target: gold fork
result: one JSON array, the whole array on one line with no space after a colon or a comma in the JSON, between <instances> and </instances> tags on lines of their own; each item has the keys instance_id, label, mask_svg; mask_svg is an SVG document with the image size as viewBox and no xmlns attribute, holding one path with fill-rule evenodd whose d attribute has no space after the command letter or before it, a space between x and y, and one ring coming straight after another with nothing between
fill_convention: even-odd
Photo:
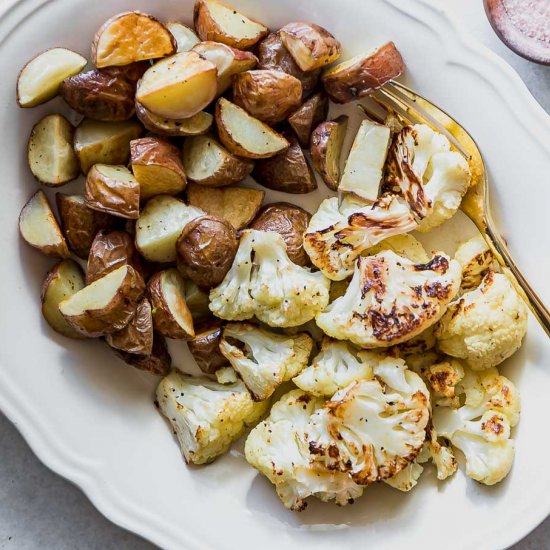
<instances>
[{"instance_id":1,"label":"gold fork","mask_svg":"<svg viewBox=\"0 0 550 550\"><path fill-rule=\"evenodd\" d=\"M456 120L430 101L398 82L392 81L373 94L372 98L388 112L398 117L403 124L426 124L447 137L456 150L464 156L471 167L473 182L462 202L461 209L475 224L483 236L505 274L525 301L548 336L550 336L550 312L522 274L511 256L506 243L499 233L491 213L489 186L486 168L480 150L472 137ZM368 115L373 114L365 109Z\"/></svg>"}]
</instances>

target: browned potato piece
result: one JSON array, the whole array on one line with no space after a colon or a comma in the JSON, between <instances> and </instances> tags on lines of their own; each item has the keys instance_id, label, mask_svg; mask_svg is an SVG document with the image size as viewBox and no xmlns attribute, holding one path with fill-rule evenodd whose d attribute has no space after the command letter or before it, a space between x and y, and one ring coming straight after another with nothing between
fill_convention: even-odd
<instances>
[{"instance_id":1,"label":"browned potato piece","mask_svg":"<svg viewBox=\"0 0 550 550\"><path fill-rule=\"evenodd\" d=\"M195 136L204 134L211 128L213 121L213 116L209 113L202 111L191 117L186 119L169 119L157 115L148 110L137 101L135 107L137 116L145 128L151 132L164 136Z\"/></svg>"},{"instance_id":2,"label":"browned potato piece","mask_svg":"<svg viewBox=\"0 0 550 550\"><path fill-rule=\"evenodd\" d=\"M154 195L165 194L174 195L184 190L187 182L181 158L181 154L178 148L164 139L156 137L144 137L130 142L131 158L131 165L134 176L140 186L140 200L146 200Z\"/></svg>"},{"instance_id":3,"label":"browned potato piece","mask_svg":"<svg viewBox=\"0 0 550 550\"><path fill-rule=\"evenodd\" d=\"M147 355L151 355L153 348L153 333L152 310L150 302L147 298L143 298L141 302L137 305L135 313L129 323L120 331L106 335L106 341L112 347L130 354Z\"/></svg>"},{"instance_id":4,"label":"browned potato piece","mask_svg":"<svg viewBox=\"0 0 550 550\"><path fill-rule=\"evenodd\" d=\"M168 29L154 17L137 11L120 13L107 20L97 32L93 40L91 53L93 62L97 68L126 65L138 61L161 58L176 52L176 41Z\"/></svg>"},{"instance_id":5,"label":"browned potato piece","mask_svg":"<svg viewBox=\"0 0 550 550\"><path fill-rule=\"evenodd\" d=\"M128 265L123 265L85 287L59 304L59 310L68 323L76 330L85 336L96 337L121 330L126 326L135 313L135 309L145 290L145 284L138 272Z\"/></svg>"},{"instance_id":6,"label":"browned potato piece","mask_svg":"<svg viewBox=\"0 0 550 550\"><path fill-rule=\"evenodd\" d=\"M177 263L178 269L183 276L193 281L202 289L209 289L220 284L231 267L238 248L239 243L235 229L228 221L212 216L202 216L191 221L184 228L176 243Z\"/></svg>"},{"instance_id":7,"label":"browned potato piece","mask_svg":"<svg viewBox=\"0 0 550 550\"><path fill-rule=\"evenodd\" d=\"M172 268L157 273L150 278L147 286L149 298L153 307L153 323L155 330L167 337L175 339L186 339L195 337L192 315L185 301L185 284L177 269Z\"/></svg>"},{"instance_id":8,"label":"browned potato piece","mask_svg":"<svg viewBox=\"0 0 550 550\"><path fill-rule=\"evenodd\" d=\"M86 206L84 196L80 195L69 195L57 192L56 201L61 222L62 229L70 249L79 257L85 259L87 258L93 241L97 233L101 230L105 230L112 226L114 218L108 214L90 209Z\"/></svg>"},{"instance_id":9,"label":"browned potato piece","mask_svg":"<svg viewBox=\"0 0 550 550\"><path fill-rule=\"evenodd\" d=\"M282 42L302 71L309 71L324 67L336 60L340 57L340 44L338 40L324 28L312 23L300 22L292 22L284 26L279 32Z\"/></svg>"},{"instance_id":10,"label":"browned potato piece","mask_svg":"<svg viewBox=\"0 0 550 550\"><path fill-rule=\"evenodd\" d=\"M310 152L313 164L327 186L332 190L337 190L341 175L340 166L340 160L343 143L345 138L348 124L348 115L343 115L332 121L323 122L316 127L311 136L310 145Z\"/></svg>"},{"instance_id":11,"label":"browned potato piece","mask_svg":"<svg viewBox=\"0 0 550 550\"><path fill-rule=\"evenodd\" d=\"M268 29L263 25L250 19L232 8L214 0L196 0L194 10L194 26L202 41L210 40L220 42L235 48L244 49L250 48L268 33Z\"/></svg>"},{"instance_id":12,"label":"browned potato piece","mask_svg":"<svg viewBox=\"0 0 550 550\"><path fill-rule=\"evenodd\" d=\"M359 55L349 60L339 64L327 71L322 77L322 81L325 91L332 101L339 103L346 103L367 95L384 85L388 81L398 77L406 68L402 57L393 42L389 42L369 53Z\"/></svg>"},{"instance_id":13,"label":"browned potato piece","mask_svg":"<svg viewBox=\"0 0 550 550\"><path fill-rule=\"evenodd\" d=\"M172 360L168 351L165 339L161 334L154 332L153 337L152 350L151 354L147 355L135 354L122 351L113 348L117 356L122 359L125 363L138 369L154 375L165 376L170 372L172 364Z\"/></svg>"},{"instance_id":14,"label":"browned potato piece","mask_svg":"<svg viewBox=\"0 0 550 550\"><path fill-rule=\"evenodd\" d=\"M135 62L128 65L106 67L100 70L100 72L117 77L124 78L135 86L147 70L151 66L149 61L138 61L140 62Z\"/></svg>"},{"instance_id":15,"label":"browned potato piece","mask_svg":"<svg viewBox=\"0 0 550 550\"><path fill-rule=\"evenodd\" d=\"M199 208L210 215L227 220L235 229L239 230L245 228L255 216L260 208L266 192L260 190L241 187L211 188L190 183L187 189L187 196L189 204Z\"/></svg>"},{"instance_id":16,"label":"browned potato piece","mask_svg":"<svg viewBox=\"0 0 550 550\"><path fill-rule=\"evenodd\" d=\"M139 218L140 186L132 174L125 166L115 165L95 164L87 175L85 189L85 198L87 206L93 209L120 217L134 219Z\"/></svg>"},{"instance_id":17,"label":"browned potato piece","mask_svg":"<svg viewBox=\"0 0 550 550\"><path fill-rule=\"evenodd\" d=\"M303 194L311 192L317 188L317 184L314 173L306 159L303 151L297 139L291 132L287 132L285 136L290 144L290 147L285 151L271 158L257 161L252 174L253 178L259 183L265 187L278 191L296 194Z\"/></svg>"},{"instance_id":18,"label":"browned potato piece","mask_svg":"<svg viewBox=\"0 0 550 550\"><path fill-rule=\"evenodd\" d=\"M177 45L177 52L188 51L192 49L194 45L200 42L200 40L192 28L179 21L171 21L165 24L167 28L175 38Z\"/></svg>"},{"instance_id":19,"label":"browned potato piece","mask_svg":"<svg viewBox=\"0 0 550 550\"><path fill-rule=\"evenodd\" d=\"M52 211L46 196L43 191L38 191L30 198L21 211L19 218L19 226L20 234L27 243L49 256L61 258L69 258L69 252L67 244L56 219Z\"/></svg>"},{"instance_id":20,"label":"browned potato piece","mask_svg":"<svg viewBox=\"0 0 550 550\"><path fill-rule=\"evenodd\" d=\"M288 122L294 131L302 147L307 148L310 142L310 137L313 130L316 127L327 118L329 106L327 97L323 94L317 93L310 98L288 118Z\"/></svg>"},{"instance_id":21,"label":"browned potato piece","mask_svg":"<svg viewBox=\"0 0 550 550\"><path fill-rule=\"evenodd\" d=\"M295 205L283 202L268 204L261 209L257 216L250 225L250 229L275 232L280 234L283 238L287 247L287 254L291 261L296 264L302 266L309 266L310 262L309 258L303 248L303 237L310 222L311 216L307 211Z\"/></svg>"},{"instance_id":22,"label":"browned potato piece","mask_svg":"<svg viewBox=\"0 0 550 550\"><path fill-rule=\"evenodd\" d=\"M301 70L292 57L282 42L279 33L272 33L261 42L258 47L259 69L278 70L286 73L300 80L302 87L302 99L306 99L316 89L319 79L321 69L306 72Z\"/></svg>"},{"instance_id":23,"label":"browned potato piece","mask_svg":"<svg viewBox=\"0 0 550 550\"><path fill-rule=\"evenodd\" d=\"M234 103L245 109L251 115L268 124L275 124L286 119L290 113L301 105L302 87L300 82L297 78L277 70L250 70L236 75L233 80L233 99Z\"/></svg>"},{"instance_id":24,"label":"browned potato piece","mask_svg":"<svg viewBox=\"0 0 550 550\"><path fill-rule=\"evenodd\" d=\"M220 368L228 364L227 360L222 354L219 348L219 343L221 339L222 329L222 323L218 320L212 320L198 327L194 338L188 342L189 350L193 356L198 366L204 373L213 374Z\"/></svg>"},{"instance_id":25,"label":"browned potato piece","mask_svg":"<svg viewBox=\"0 0 550 550\"><path fill-rule=\"evenodd\" d=\"M253 168L253 163L235 156L228 151L211 136L199 136L185 139L183 153L183 163L185 171L189 179L204 186L217 187L225 186L240 182L250 174Z\"/></svg>"},{"instance_id":26,"label":"browned potato piece","mask_svg":"<svg viewBox=\"0 0 550 550\"><path fill-rule=\"evenodd\" d=\"M187 280L185 282L185 299L194 321L195 325L199 322L203 322L208 319L213 318L209 308L209 298L208 293L202 291L193 281Z\"/></svg>"}]
</instances>

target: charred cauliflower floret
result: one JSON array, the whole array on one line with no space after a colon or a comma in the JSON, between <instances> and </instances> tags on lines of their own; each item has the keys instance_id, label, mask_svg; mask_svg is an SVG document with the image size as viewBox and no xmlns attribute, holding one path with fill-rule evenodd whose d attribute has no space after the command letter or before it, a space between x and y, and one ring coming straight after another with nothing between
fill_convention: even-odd
<instances>
[{"instance_id":1,"label":"charred cauliflower floret","mask_svg":"<svg viewBox=\"0 0 550 550\"><path fill-rule=\"evenodd\" d=\"M306 333L299 333L293 336L287 336L268 331L249 323L228 323L224 328L222 338L220 342L220 350L240 376L255 401L262 401L271 396L276 388L283 382L291 379L298 374L307 366L313 345L313 339Z\"/></svg>"},{"instance_id":2,"label":"charred cauliflower floret","mask_svg":"<svg viewBox=\"0 0 550 550\"><path fill-rule=\"evenodd\" d=\"M494 270L496 263L494 256L482 236L478 235L461 244L458 248L455 254L454 259L458 261L462 267L462 278L461 291L465 292L476 288L481 284L482 280L489 270Z\"/></svg>"},{"instance_id":3,"label":"charred cauliflower floret","mask_svg":"<svg viewBox=\"0 0 550 550\"><path fill-rule=\"evenodd\" d=\"M323 464L313 461L308 448L307 431L311 415L323 405L323 400L311 396L300 390L293 390L285 395L273 406L269 417L254 428L246 440L245 455L248 462L270 480L275 486L277 494L287 508L294 510L303 510L306 506L305 499L312 495L324 501L334 501L340 505L348 504L362 495L363 489L355 483L347 473L327 469Z\"/></svg>"},{"instance_id":4,"label":"charred cauliflower floret","mask_svg":"<svg viewBox=\"0 0 550 550\"><path fill-rule=\"evenodd\" d=\"M156 394L159 409L169 421L175 432L187 463L201 464L210 462L227 451L233 441L242 435L246 425L254 424L267 410L268 402L255 403L244 385L241 381L228 385L222 385L204 377L196 378L189 377L178 371L174 370L161 381L157 389Z\"/></svg>"},{"instance_id":5,"label":"charred cauliflower floret","mask_svg":"<svg viewBox=\"0 0 550 550\"><path fill-rule=\"evenodd\" d=\"M439 252L427 264L416 264L390 251L386 251L377 255L359 258L352 280L346 291L345 295L331 303L325 311L316 316L317 325L328 335L339 340L349 340L359 346L367 348L386 347L403 342L417 335L439 320L445 311L447 305L458 292L461 276L460 265Z\"/></svg>"},{"instance_id":6,"label":"charred cauliflower floret","mask_svg":"<svg viewBox=\"0 0 550 550\"><path fill-rule=\"evenodd\" d=\"M255 315L258 319L273 327L291 327L303 324L310 320L328 304L330 282L319 272L313 273L307 269L291 262L287 255L284 240L278 233L253 230L244 230L234 262L221 284L210 292L210 310L218 317L228 320L241 320L250 319Z\"/></svg>"},{"instance_id":7,"label":"charred cauliflower floret","mask_svg":"<svg viewBox=\"0 0 550 550\"><path fill-rule=\"evenodd\" d=\"M458 300L451 304L439 323L436 333L439 349L448 355L462 359L473 369L478 370L496 366L518 350L526 333L528 320L527 309L522 299L505 276L491 271L484 277L481 285L476 289L466 293Z\"/></svg>"}]
</instances>

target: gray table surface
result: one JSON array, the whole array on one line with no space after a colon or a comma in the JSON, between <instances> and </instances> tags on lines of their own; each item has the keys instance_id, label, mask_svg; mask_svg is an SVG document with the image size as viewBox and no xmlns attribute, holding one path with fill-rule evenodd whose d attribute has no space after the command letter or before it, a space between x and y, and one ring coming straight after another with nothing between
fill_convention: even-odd
<instances>
[{"instance_id":1,"label":"gray table surface","mask_svg":"<svg viewBox=\"0 0 550 550\"><path fill-rule=\"evenodd\" d=\"M154 548L151 544L111 523L96 510L79 489L50 471L41 464L10 422L0 413L0 549L15 550L53 549L60 550L126 549L143 550ZM506 49L493 34L484 16L481 0L445 0L456 18L467 26L472 34L510 63L518 72L533 94L546 110L550 113L550 68L531 64ZM514 550L550 550L550 518L515 547Z\"/></svg>"}]
</instances>

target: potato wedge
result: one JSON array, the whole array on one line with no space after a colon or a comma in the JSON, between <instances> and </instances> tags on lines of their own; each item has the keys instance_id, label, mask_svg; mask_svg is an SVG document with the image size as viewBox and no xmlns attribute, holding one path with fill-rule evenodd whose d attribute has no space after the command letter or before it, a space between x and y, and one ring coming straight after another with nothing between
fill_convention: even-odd
<instances>
[{"instance_id":1,"label":"potato wedge","mask_svg":"<svg viewBox=\"0 0 550 550\"><path fill-rule=\"evenodd\" d=\"M126 326L133 316L137 305L145 291L145 285L141 276L130 265L123 265L85 287L59 304L59 310L67 322L76 330L85 336L96 337L121 330Z\"/></svg>"},{"instance_id":2,"label":"potato wedge","mask_svg":"<svg viewBox=\"0 0 550 550\"><path fill-rule=\"evenodd\" d=\"M166 194L177 194L185 189L187 181L179 149L174 145L164 139L156 137L145 137L134 140L130 143L132 172L140 187L140 200L144 201L155 195Z\"/></svg>"},{"instance_id":3,"label":"potato wedge","mask_svg":"<svg viewBox=\"0 0 550 550\"><path fill-rule=\"evenodd\" d=\"M197 217L204 215L204 211L193 206L186 205L183 201L167 195L159 195L148 201L136 223L136 246L143 257L149 261L161 263L174 262L176 258L176 242L186 224Z\"/></svg>"},{"instance_id":4,"label":"potato wedge","mask_svg":"<svg viewBox=\"0 0 550 550\"><path fill-rule=\"evenodd\" d=\"M191 49L213 63L217 69L217 76L218 80L217 95L221 95L231 86L232 82L233 76L243 71L246 71L256 66L258 60L256 56L250 52L236 49L219 42L207 41L198 43Z\"/></svg>"},{"instance_id":5,"label":"potato wedge","mask_svg":"<svg viewBox=\"0 0 550 550\"><path fill-rule=\"evenodd\" d=\"M82 289L85 285L82 270L78 264L72 260L66 259L56 264L47 274L43 283L41 296L42 308L42 313L45 319L52 329L65 336L72 338L82 338L83 336L69 325L59 311L59 304L64 300Z\"/></svg>"},{"instance_id":6,"label":"potato wedge","mask_svg":"<svg viewBox=\"0 0 550 550\"><path fill-rule=\"evenodd\" d=\"M31 132L28 144L28 163L34 177L42 184L53 187L61 186L76 178L79 173L79 163L73 147L73 138L75 130L71 123L59 113L46 116L35 124Z\"/></svg>"},{"instance_id":7,"label":"potato wedge","mask_svg":"<svg viewBox=\"0 0 550 550\"><path fill-rule=\"evenodd\" d=\"M389 42L368 53L359 55L332 68L323 74L322 81L325 91L332 101L339 103L346 103L367 95L379 88L389 81L401 75L405 68L404 60L393 42Z\"/></svg>"},{"instance_id":8,"label":"potato wedge","mask_svg":"<svg viewBox=\"0 0 550 550\"><path fill-rule=\"evenodd\" d=\"M135 105L136 115L146 129L161 136L171 136L175 137L182 136L195 136L204 134L211 128L214 118L209 112L201 111L192 117L185 119L169 119L157 115L148 110L139 103L137 101Z\"/></svg>"},{"instance_id":9,"label":"potato wedge","mask_svg":"<svg viewBox=\"0 0 550 550\"><path fill-rule=\"evenodd\" d=\"M284 137L259 120L248 114L245 110L224 98L220 98L216 105L215 118L218 130L219 137L222 143L229 151L238 156L254 159L270 157L288 148L289 144Z\"/></svg>"},{"instance_id":10,"label":"potato wedge","mask_svg":"<svg viewBox=\"0 0 550 550\"><path fill-rule=\"evenodd\" d=\"M342 115L333 121L323 122L317 126L311 135L310 142L310 152L312 161L314 166L321 176L326 185L332 190L336 191L341 177L340 165L340 161L343 143L346 135L348 123L348 115Z\"/></svg>"},{"instance_id":11,"label":"potato wedge","mask_svg":"<svg viewBox=\"0 0 550 550\"><path fill-rule=\"evenodd\" d=\"M199 38L196 34L193 29L181 22L177 21L171 21L166 23L166 27L175 38L177 47L177 52L190 51L193 47L193 46L200 42Z\"/></svg>"},{"instance_id":12,"label":"potato wedge","mask_svg":"<svg viewBox=\"0 0 550 550\"><path fill-rule=\"evenodd\" d=\"M100 70L100 72L119 78L124 78L135 86L146 71L151 66L150 61L140 61L132 63L128 65L106 67Z\"/></svg>"},{"instance_id":13,"label":"potato wedge","mask_svg":"<svg viewBox=\"0 0 550 550\"><path fill-rule=\"evenodd\" d=\"M218 188L204 187L190 182L187 188L187 198L190 205L197 207L209 215L224 219L227 221L237 230L245 228L255 216L260 208L266 192L255 189L240 187L230 187Z\"/></svg>"},{"instance_id":14,"label":"potato wedge","mask_svg":"<svg viewBox=\"0 0 550 550\"><path fill-rule=\"evenodd\" d=\"M165 339L161 334L154 332L153 337L152 352L148 355L130 353L112 348L117 356L129 365L153 375L161 376L165 376L170 372L172 365L172 360L167 347Z\"/></svg>"},{"instance_id":15,"label":"potato wedge","mask_svg":"<svg viewBox=\"0 0 550 550\"><path fill-rule=\"evenodd\" d=\"M289 148L282 152L270 158L257 161L254 168L252 175L255 180L262 185L267 188L283 192L297 194L304 194L313 191L317 188L317 182L312 169L309 164L299 143L297 137L290 132L286 132L284 135L290 144Z\"/></svg>"},{"instance_id":16,"label":"potato wedge","mask_svg":"<svg viewBox=\"0 0 550 550\"><path fill-rule=\"evenodd\" d=\"M56 193L56 200L63 233L71 250L79 257L85 259L87 258L92 244L98 232L109 228L113 225L115 219L108 214L90 209L86 206L84 196L80 195L69 195L61 193Z\"/></svg>"},{"instance_id":17,"label":"potato wedge","mask_svg":"<svg viewBox=\"0 0 550 550\"><path fill-rule=\"evenodd\" d=\"M17 102L20 107L33 107L49 100L56 96L60 85L64 79L77 74L86 66L87 60L79 54L66 48L52 48L38 54L26 64L20 72L17 79Z\"/></svg>"},{"instance_id":18,"label":"potato wedge","mask_svg":"<svg viewBox=\"0 0 550 550\"><path fill-rule=\"evenodd\" d=\"M321 93L317 93L304 102L288 119L288 123L294 131L298 139L301 146L305 148L309 147L311 133L320 123L326 120L328 113L329 105L327 97Z\"/></svg>"},{"instance_id":19,"label":"potato wedge","mask_svg":"<svg viewBox=\"0 0 550 550\"><path fill-rule=\"evenodd\" d=\"M93 63L99 68L113 66L122 66L138 61L161 58L176 53L176 40L167 28L154 17L137 11L120 13L112 17L103 24L97 32L93 40L91 52Z\"/></svg>"},{"instance_id":20,"label":"potato wedge","mask_svg":"<svg viewBox=\"0 0 550 550\"><path fill-rule=\"evenodd\" d=\"M131 172L124 165L117 165L95 164L87 174L85 189L85 198L86 204L89 208L124 218L135 219L139 218L140 186Z\"/></svg>"},{"instance_id":21,"label":"potato wedge","mask_svg":"<svg viewBox=\"0 0 550 550\"><path fill-rule=\"evenodd\" d=\"M266 123L272 125L284 120L301 105L302 91L302 84L297 78L278 70L249 70L236 75L233 80L233 99L234 103L245 109L249 114Z\"/></svg>"},{"instance_id":22,"label":"potato wedge","mask_svg":"<svg viewBox=\"0 0 550 550\"><path fill-rule=\"evenodd\" d=\"M185 139L183 150L183 165L188 178L201 185L212 187L218 187L225 186L240 182L250 174L253 168L253 163L235 156L228 151L211 136L198 136Z\"/></svg>"},{"instance_id":23,"label":"potato wedge","mask_svg":"<svg viewBox=\"0 0 550 550\"><path fill-rule=\"evenodd\" d=\"M74 139L74 149L78 158L82 173L86 175L92 166L97 163L114 165L124 164L128 161L130 154L130 141L139 137L143 133L143 128L138 122L133 120L118 122L103 122L84 119L76 129Z\"/></svg>"},{"instance_id":24,"label":"potato wedge","mask_svg":"<svg viewBox=\"0 0 550 550\"><path fill-rule=\"evenodd\" d=\"M148 295L153 307L153 322L155 330L167 337L175 339L187 339L195 336L192 316L185 300L185 287L184 280L176 269L172 268L157 273L150 278L147 287Z\"/></svg>"},{"instance_id":25,"label":"potato wedge","mask_svg":"<svg viewBox=\"0 0 550 550\"><path fill-rule=\"evenodd\" d=\"M304 71L309 71L323 67L337 60L340 56L341 45L338 40L324 28L312 23L300 22L291 22L280 29L279 34L284 45L291 55L298 66Z\"/></svg>"},{"instance_id":26,"label":"potato wedge","mask_svg":"<svg viewBox=\"0 0 550 550\"><path fill-rule=\"evenodd\" d=\"M147 355L151 355L153 348L153 332L152 309L150 302L147 298L143 298L136 308L134 315L128 324L120 331L106 335L106 341L111 347L130 354Z\"/></svg>"},{"instance_id":27,"label":"potato wedge","mask_svg":"<svg viewBox=\"0 0 550 550\"><path fill-rule=\"evenodd\" d=\"M235 48L244 49L250 48L268 34L268 30L264 25L252 20L228 6L214 0L196 0L194 10L194 26L202 41L215 41L223 43Z\"/></svg>"},{"instance_id":28,"label":"potato wedge","mask_svg":"<svg viewBox=\"0 0 550 550\"><path fill-rule=\"evenodd\" d=\"M213 374L220 368L228 364L227 360L220 351L219 347L222 331L222 322L216 319L203 324L198 327L194 338L188 341L188 347L197 365L204 373Z\"/></svg>"},{"instance_id":29,"label":"potato wedge","mask_svg":"<svg viewBox=\"0 0 550 550\"><path fill-rule=\"evenodd\" d=\"M213 318L209 308L209 294L203 291L193 282L189 280L185 280L185 294L186 302L194 321L195 326L198 323Z\"/></svg>"},{"instance_id":30,"label":"potato wedge","mask_svg":"<svg viewBox=\"0 0 550 550\"><path fill-rule=\"evenodd\" d=\"M65 239L63 235L44 192L40 190L34 194L24 206L21 211L19 218L19 226L20 234L27 243L36 248L47 255L64 259L69 257L69 250Z\"/></svg>"},{"instance_id":31,"label":"potato wedge","mask_svg":"<svg viewBox=\"0 0 550 550\"><path fill-rule=\"evenodd\" d=\"M217 90L217 79L216 66L193 51L179 53L158 62L145 72L137 87L136 100L150 111L160 116L173 119L182 119L191 117L201 111L215 98Z\"/></svg>"}]
</instances>

